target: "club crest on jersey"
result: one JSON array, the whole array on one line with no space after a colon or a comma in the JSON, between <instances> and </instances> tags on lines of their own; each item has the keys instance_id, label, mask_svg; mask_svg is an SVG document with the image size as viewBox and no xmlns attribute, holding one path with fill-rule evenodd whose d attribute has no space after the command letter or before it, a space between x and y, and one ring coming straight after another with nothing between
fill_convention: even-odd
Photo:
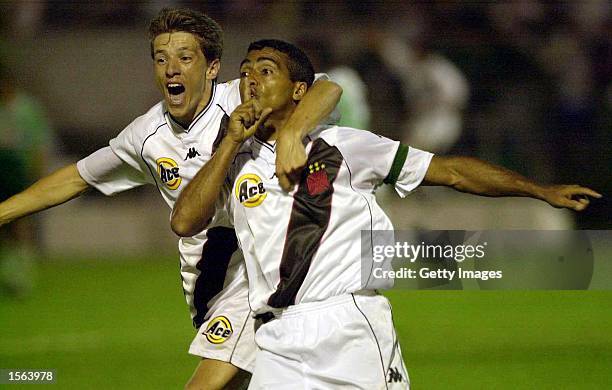
<instances>
[{"instance_id":1,"label":"club crest on jersey","mask_svg":"<svg viewBox=\"0 0 612 390\"><path fill-rule=\"evenodd\" d=\"M180 185L182 180L179 173L179 167L175 160L167 157L161 157L156 160L157 168L157 172L159 176L161 181L171 190L176 190Z\"/></svg>"},{"instance_id":2,"label":"club crest on jersey","mask_svg":"<svg viewBox=\"0 0 612 390\"><path fill-rule=\"evenodd\" d=\"M252 208L261 204L268 195L261 179L258 175L249 173L241 176L236 182L235 189L235 195L237 200L246 207Z\"/></svg>"},{"instance_id":3,"label":"club crest on jersey","mask_svg":"<svg viewBox=\"0 0 612 390\"><path fill-rule=\"evenodd\" d=\"M306 181L308 192L311 196L314 196L324 192L330 187L329 179L326 171L325 170L326 165L324 163L314 162L308 166L309 172Z\"/></svg>"},{"instance_id":4,"label":"club crest on jersey","mask_svg":"<svg viewBox=\"0 0 612 390\"><path fill-rule=\"evenodd\" d=\"M231 323L227 317L223 316L218 316L210 320L207 328L203 334L205 335L208 341L214 344L219 344L223 343L229 339L233 333L233 329Z\"/></svg>"}]
</instances>

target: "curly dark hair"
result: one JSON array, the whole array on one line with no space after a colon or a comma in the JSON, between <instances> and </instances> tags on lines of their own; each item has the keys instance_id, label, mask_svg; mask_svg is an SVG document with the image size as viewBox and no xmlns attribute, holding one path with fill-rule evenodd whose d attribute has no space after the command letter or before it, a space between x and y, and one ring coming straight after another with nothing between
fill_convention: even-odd
<instances>
[{"instance_id":1,"label":"curly dark hair","mask_svg":"<svg viewBox=\"0 0 612 390\"><path fill-rule=\"evenodd\" d=\"M149 29L149 36L151 48L151 54L153 57L153 41L159 35L164 33L179 32L185 32L193 34L197 39L200 45L202 51L208 61L221 58L223 45L223 32L220 26L214 20L203 13L189 9L179 8L163 8L155 18L150 22Z\"/></svg>"}]
</instances>

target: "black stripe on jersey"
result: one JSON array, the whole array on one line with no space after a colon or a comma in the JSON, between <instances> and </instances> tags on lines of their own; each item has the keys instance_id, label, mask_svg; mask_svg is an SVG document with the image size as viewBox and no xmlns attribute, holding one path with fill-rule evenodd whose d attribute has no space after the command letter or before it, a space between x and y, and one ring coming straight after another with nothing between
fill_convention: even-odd
<instances>
[{"instance_id":1,"label":"black stripe on jersey","mask_svg":"<svg viewBox=\"0 0 612 390\"><path fill-rule=\"evenodd\" d=\"M214 101L217 84L216 80L212 80L212 89L210 99L204 109L194 118L186 131L189 132L195 125L203 116L209 109L212 105L213 100Z\"/></svg>"},{"instance_id":2,"label":"black stripe on jersey","mask_svg":"<svg viewBox=\"0 0 612 390\"><path fill-rule=\"evenodd\" d=\"M382 183L394 185L396 182L401 172L403 166L407 157L408 151L408 146L400 144L397 151L389 173Z\"/></svg>"},{"instance_id":3,"label":"black stripe on jersey","mask_svg":"<svg viewBox=\"0 0 612 390\"><path fill-rule=\"evenodd\" d=\"M275 308L282 308L294 304L296 296L307 274L313 258L319 247L322 237L328 226L332 207L333 185L343 161L342 153L335 147L329 146L324 140L319 138L313 142L308 158L307 166L303 173L297 190L295 194L291 214L288 225L283 252L280 265L280 281L275 292L268 298L268 304ZM310 195L308 187L308 176L312 174L309 169L317 163L320 171L314 173L322 172L326 175L328 186L322 191L317 191L315 195Z\"/></svg>"},{"instance_id":4,"label":"black stripe on jersey","mask_svg":"<svg viewBox=\"0 0 612 390\"><path fill-rule=\"evenodd\" d=\"M204 323L206 315L209 309L208 304L223 288L227 271L232 255L238 247L237 240L234 229L219 226L211 228L206 232L207 240L203 247L202 257L196 266L200 273L196 280L194 288L194 306L196 313L193 319L194 326L198 328Z\"/></svg>"}]
</instances>

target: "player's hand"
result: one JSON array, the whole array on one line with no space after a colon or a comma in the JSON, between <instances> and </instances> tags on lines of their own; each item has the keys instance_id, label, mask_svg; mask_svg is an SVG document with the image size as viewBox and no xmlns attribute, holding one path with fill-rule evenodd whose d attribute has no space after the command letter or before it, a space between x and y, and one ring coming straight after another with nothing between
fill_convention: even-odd
<instances>
[{"instance_id":1,"label":"player's hand","mask_svg":"<svg viewBox=\"0 0 612 390\"><path fill-rule=\"evenodd\" d=\"M586 209L590 202L588 197L601 198L602 195L591 189L577 185L552 185L554 186L545 187L543 193L543 199L551 205L558 208L567 208L579 211Z\"/></svg>"},{"instance_id":2,"label":"player's hand","mask_svg":"<svg viewBox=\"0 0 612 390\"><path fill-rule=\"evenodd\" d=\"M280 134L276 146L276 172L281 188L285 191L290 192L299 181L301 176L302 171L307 162L307 158L304 146L301 139L293 134L289 131L284 130Z\"/></svg>"},{"instance_id":3,"label":"player's hand","mask_svg":"<svg viewBox=\"0 0 612 390\"><path fill-rule=\"evenodd\" d=\"M272 111L270 108L262 109L256 100L250 100L238 106L231 114L228 129L228 137L237 144L240 144L252 136L263 122L265 121Z\"/></svg>"}]
</instances>

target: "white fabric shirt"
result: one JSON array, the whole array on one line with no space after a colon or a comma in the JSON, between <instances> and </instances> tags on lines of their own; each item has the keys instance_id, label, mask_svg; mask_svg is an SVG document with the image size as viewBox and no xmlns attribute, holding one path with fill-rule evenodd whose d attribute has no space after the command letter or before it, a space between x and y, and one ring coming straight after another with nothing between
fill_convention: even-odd
<instances>
[{"instance_id":1,"label":"white fabric shirt","mask_svg":"<svg viewBox=\"0 0 612 390\"><path fill-rule=\"evenodd\" d=\"M308 166L297 189L291 195L282 191L275 175L275 145L254 138L244 144L229 170L220 206L228 210L246 260L249 283L249 298L251 307L257 314L294 304L317 301L361 289L361 230L393 230L392 224L375 200L374 189L385 181L393 185L403 198L423 181L433 154L404 146L398 142L361 130L336 126L317 129L308 138Z\"/></svg>"},{"instance_id":2,"label":"white fabric shirt","mask_svg":"<svg viewBox=\"0 0 612 390\"><path fill-rule=\"evenodd\" d=\"M163 102L158 103L147 112L133 121L116 137L110 141L110 145L77 162L79 173L86 182L106 195L111 195L146 184L154 184L171 210L182 190L212 156L214 145L221 140L220 127L224 116L229 115L240 104L239 79L224 83L214 84L211 101L193 121L187 130L171 119ZM225 230L215 244L205 247L207 236L206 230L196 235L178 240L182 286L196 328L203 321L205 313L212 310L217 303L236 294L237 289L246 289L246 273L241 253L237 252L232 257L226 273L220 272L217 266L205 276L200 262L205 249L215 257L228 255L228 247L232 245L233 231L230 238ZM226 219L221 212L215 219L217 226L224 226ZM334 124L340 114L335 110L325 122ZM329 80L327 74L316 74L316 80Z\"/></svg>"},{"instance_id":3,"label":"white fabric shirt","mask_svg":"<svg viewBox=\"0 0 612 390\"><path fill-rule=\"evenodd\" d=\"M222 118L240 104L239 85L238 79L227 83L214 84L212 98L207 106L185 130L170 117L163 102L158 103L145 114L137 118L116 137L110 141L110 146L92 154L77 163L79 173L86 182L106 195L111 195L146 184L154 184L171 210L182 190L210 158L213 152L213 144L218 137ZM201 273L197 268L198 262L202 259L204 246L207 237L205 231L193 237L181 238L178 244L180 255L181 277L186 299L196 326L203 320L203 313L214 305L217 300L225 296L230 296L245 283L245 273L240 256L234 256L226 274L222 292L207 302L201 302L198 306L194 300L197 281Z\"/></svg>"}]
</instances>

